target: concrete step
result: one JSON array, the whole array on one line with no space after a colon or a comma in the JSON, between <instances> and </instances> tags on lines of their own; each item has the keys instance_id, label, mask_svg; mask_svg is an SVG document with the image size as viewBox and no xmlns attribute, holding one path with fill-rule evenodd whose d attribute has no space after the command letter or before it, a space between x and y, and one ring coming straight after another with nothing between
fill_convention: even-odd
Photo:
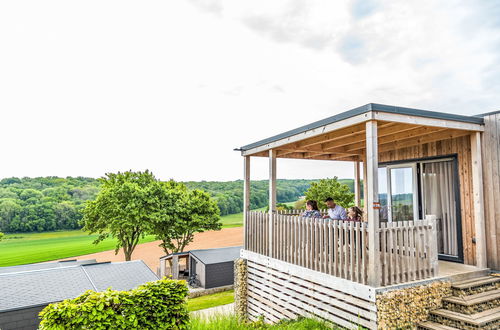
<instances>
[{"instance_id":1,"label":"concrete step","mask_svg":"<svg viewBox=\"0 0 500 330\"><path fill-rule=\"evenodd\" d=\"M500 326L500 307L489 309L478 313L467 315L444 309L435 310L430 312L430 320L437 323L462 329L472 328L491 329L498 329Z\"/></svg>"},{"instance_id":2,"label":"concrete step","mask_svg":"<svg viewBox=\"0 0 500 330\"><path fill-rule=\"evenodd\" d=\"M437 323L429 321L428 321L417 324L417 329L420 330L455 330L459 328L452 327Z\"/></svg>"}]
</instances>

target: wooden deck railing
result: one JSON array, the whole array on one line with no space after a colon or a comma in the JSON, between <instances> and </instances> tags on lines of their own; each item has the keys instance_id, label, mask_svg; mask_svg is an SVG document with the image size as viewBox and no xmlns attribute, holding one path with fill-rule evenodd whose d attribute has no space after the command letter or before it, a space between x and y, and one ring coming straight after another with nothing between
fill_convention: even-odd
<instances>
[{"instance_id":1,"label":"wooden deck railing","mask_svg":"<svg viewBox=\"0 0 500 330\"><path fill-rule=\"evenodd\" d=\"M411 221L407 221L388 223L382 223L380 231L380 245L381 249L380 258L382 273L382 284L387 285L401 283L433 277L437 275L437 243L436 224L434 220L420 220L415 222Z\"/></svg>"},{"instance_id":2,"label":"wooden deck railing","mask_svg":"<svg viewBox=\"0 0 500 330\"><path fill-rule=\"evenodd\" d=\"M368 256L368 236L367 223L320 219L322 218L304 218L295 212L288 214L273 213L272 240L269 240L269 213L252 211L247 214L245 249L290 263L360 283L367 284ZM382 284L387 285L426 278L434 276L437 264L437 252L433 249L436 235L432 236L435 227L430 221L418 221L418 223L409 222L382 224L379 232L380 238L380 253ZM268 248L272 241L272 248Z\"/></svg>"}]
</instances>

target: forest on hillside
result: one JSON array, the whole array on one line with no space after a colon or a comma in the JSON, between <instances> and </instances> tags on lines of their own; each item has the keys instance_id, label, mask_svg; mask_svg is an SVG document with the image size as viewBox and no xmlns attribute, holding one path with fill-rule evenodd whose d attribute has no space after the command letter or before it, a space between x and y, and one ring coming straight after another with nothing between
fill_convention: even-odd
<instances>
[{"instance_id":1,"label":"forest on hillside","mask_svg":"<svg viewBox=\"0 0 500 330\"><path fill-rule=\"evenodd\" d=\"M85 201L94 199L99 191L100 184L97 179L82 177L70 177L62 178L58 177L18 178L13 177L0 180L0 232L37 232L81 228L79 222L82 217L82 210L85 206ZM216 199L222 215L232 214L242 212L243 208L243 180L219 182L218 181L184 182L190 189L200 189L208 192ZM299 197L303 196L313 180L291 180L279 179L277 183L277 201L280 203L296 201ZM251 209L266 207L268 203L268 180L251 181ZM353 191L353 181L349 179L339 180L348 185Z\"/></svg>"}]
</instances>

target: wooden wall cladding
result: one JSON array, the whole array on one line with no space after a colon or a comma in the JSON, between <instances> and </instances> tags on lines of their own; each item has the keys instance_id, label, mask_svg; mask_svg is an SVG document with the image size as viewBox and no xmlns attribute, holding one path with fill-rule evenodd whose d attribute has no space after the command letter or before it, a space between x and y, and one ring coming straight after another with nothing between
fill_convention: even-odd
<instances>
[{"instance_id":1,"label":"wooden wall cladding","mask_svg":"<svg viewBox=\"0 0 500 330\"><path fill-rule=\"evenodd\" d=\"M499 176L500 170L500 113L485 116L485 130L483 134L482 149L483 169L485 216L485 226L487 258L488 267L496 270L500 270L500 180Z\"/></svg>"}]
</instances>

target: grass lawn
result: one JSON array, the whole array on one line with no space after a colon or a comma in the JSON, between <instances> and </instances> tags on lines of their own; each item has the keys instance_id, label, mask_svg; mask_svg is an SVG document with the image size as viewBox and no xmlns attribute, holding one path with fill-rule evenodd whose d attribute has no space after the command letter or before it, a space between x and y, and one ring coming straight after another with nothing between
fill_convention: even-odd
<instances>
[{"instance_id":1,"label":"grass lawn","mask_svg":"<svg viewBox=\"0 0 500 330\"><path fill-rule=\"evenodd\" d=\"M241 212L242 213L233 214L222 216L221 215L222 228L242 227L243 223L243 213Z\"/></svg>"},{"instance_id":2,"label":"grass lawn","mask_svg":"<svg viewBox=\"0 0 500 330\"><path fill-rule=\"evenodd\" d=\"M198 297L194 298L188 299L188 309L190 312L208 308L228 304L234 302L234 290L228 290L230 291L225 291L213 294Z\"/></svg>"},{"instance_id":3,"label":"grass lawn","mask_svg":"<svg viewBox=\"0 0 500 330\"><path fill-rule=\"evenodd\" d=\"M235 316L229 315L224 316L215 316L208 319L209 320L193 317L190 322L190 330L236 330L259 329L286 330L285 329L308 330L312 330L341 329L318 320L308 319L304 318L292 321L286 321L273 325L264 324L263 322L247 323L240 322Z\"/></svg>"},{"instance_id":4,"label":"grass lawn","mask_svg":"<svg viewBox=\"0 0 500 330\"><path fill-rule=\"evenodd\" d=\"M114 248L116 244L116 240L111 238L104 240L97 245L91 244L99 235L90 235L80 230L71 230L69 231L63 231L36 233L22 233L6 234L0 244L0 266L9 266L32 263L47 261L109 250ZM154 241L154 236L148 236L140 241L141 243Z\"/></svg>"},{"instance_id":5,"label":"grass lawn","mask_svg":"<svg viewBox=\"0 0 500 330\"><path fill-rule=\"evenodd\" d=\"M223 216L221 216L222 228L226 228L239 227L243 226L243 212L242 212L235 214L231 214ZM265 211L266 207L262 208L261 208L253 210L251 211ZM296 202L291 202L286 204L292 204L292 205Z\"/></svg>"}]
</instances>

